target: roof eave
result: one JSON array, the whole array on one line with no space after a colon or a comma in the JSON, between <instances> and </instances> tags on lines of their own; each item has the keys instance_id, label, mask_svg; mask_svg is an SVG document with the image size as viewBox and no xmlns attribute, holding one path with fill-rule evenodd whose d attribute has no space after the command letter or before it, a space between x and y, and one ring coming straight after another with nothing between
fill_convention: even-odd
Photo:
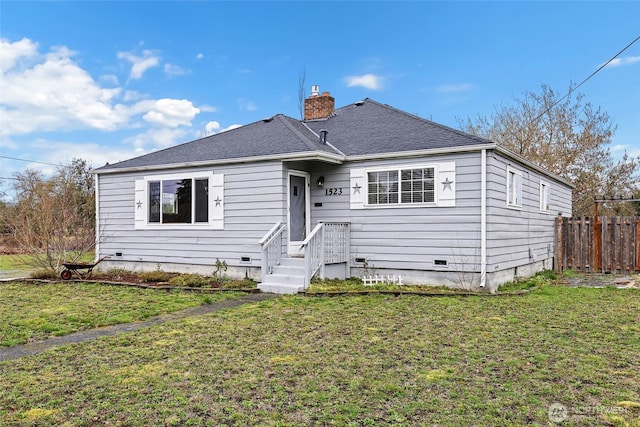
<instances>
[{"instance_id":1,"label":"roof eave","mask_svg":"<svg viewBox=\"0 0 640 427\"><path fill-rule=\"evenodd\" d=\"M493 150L526 166L573 189L576 186L567 180L552 173L543 168L496 143L491 142L486 144L479 144L454 147L445 147L434 149L382 153L359 155L351 155L346 157L346 161L357 161L378 160L402 158L411 158L436 155L450 154L481 151L482 149Z\"/></svg>"},{"instance_id":2,"label":"roof eave","mask_svg":"<svg viewBox=\"0 0 640 427\"><path fill-rule=\"evenodd\" d=\"M186 162L167 164L143 166L118 168L112 168L104 167L90 171L95 174L106 174L136 172L158 170L189 168L205 166L216 166L239 163L252 163L266 161L299 161L312 160L321 161L334 164L341 164L345 161L345 157L340 155L326 152L315 151L311 152L287 153L278 155L258 156L200 161L196 162Z\"/></svg>"},{"instance_id":3,"label":"roof eave","mask_svg":"<svg viewBox=\"0 0 640 427\"><path fill-rule=\"evenodd\" d=\"M552 173L540 166L528 160L500 145L496 145L495 150L499 153L506 157L508 157L532 169L568 186L575 190L575 185L566 179L556 175Z\"/></svg>"},{"instance_id":4,"label":"roof eave","mask_svg":"<svg viewBox=\"0 0 640 427\"><path fill-rule=\"evenodd\" d=\"M445 147L433 149L428 149L408 151L404 151L383 153L379 153L359 155L348 155L346 159L348 161L356 161L377 160L401 158L407 158L428 156L437 155L457 153L472 152L479 151L483 149L494 149L497 145L493 143L453 147Z\"/></svg>"}]
</instances>

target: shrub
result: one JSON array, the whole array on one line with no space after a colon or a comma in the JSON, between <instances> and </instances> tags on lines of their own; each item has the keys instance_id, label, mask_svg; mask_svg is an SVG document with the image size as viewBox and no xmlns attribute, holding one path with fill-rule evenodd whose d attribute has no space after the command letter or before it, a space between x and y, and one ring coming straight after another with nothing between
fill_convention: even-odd
<instances>
[{"instance_id":1,"label":"shrub","mask_svg":"<svg viewBox=\"0 0 640 427\"><path fill-rule=\"evenodd\" d=\"M229 279L225 280L221 283L221 287L227 289L239 289L256 288L256 282L251 279L245 279L237 280Z\"/></svg>"},{"instance_id":2,"label":"shrub","mask_svg":"<svg viewBox=\"0 0 640 427\"><path fill-rule=\"evenodd\" d=\"M116 280L120 280L125 277L128 277L134 274L130 271L125 269L119 268L110 268L112 269L105 270L93 271L92 278L95 279L104 279L106 280L111 279Z\"/></svg>"},{"instance_id":3,"label":"shrub","mask_svg":"<svg viewBox=\"0 0 640 427\"><path fill-rule=\"evenodd\" d=\"M46 268L41 268L34 271L29 274L29 277L33 279L54 279L59 277L59 276L56 272L56 271Z\"/></svg>"},{"instance_id":4,"label":"shrub","mask_svg":"<svg viewBox=\"0 0 640 427\"><path fill-rule=\"evenodd\" d=\"M165 282L169 281L176 276L176 274L162 271L155 270L157 271L143 272L138 275L139 279L143 282Z\"/></svg>"},{"instance_id":5,"label":"shrub","mask_svg":"<svg viewBox=\"0 0 640 427\"><path fill-rule=\"evenodd\" d=\"M201 287L208 286L210 283L209 279L197 274L181 274L174 277L169 280L169 284L173 286L184 287Z\"/></svg>"}]
</instances>

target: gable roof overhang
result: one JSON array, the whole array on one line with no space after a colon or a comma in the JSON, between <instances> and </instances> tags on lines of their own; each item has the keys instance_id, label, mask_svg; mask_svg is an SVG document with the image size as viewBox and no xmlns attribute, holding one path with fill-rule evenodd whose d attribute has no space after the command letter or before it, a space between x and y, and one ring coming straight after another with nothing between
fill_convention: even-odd
<instances>
[{"instance_id":1,"label":"gable roof overhang","mask_svg":"<svg viewBox=\"0 0 640 427\"><path fill-rule=\"evenodd\" d=\"M346 156L332 153L315 151L274 155L224 159L156 165L109 169L108 166L92 170L93 174L109 174L174 169L194 168L206 166L219 166L243 163L253 163L269 161L316 161L333 164L342 164L350 162L358 162L371 160L402 159L418 158L438 155L474 152L478 152L484 149L494 151L573 189L575 185L563 178L551 173L545 169L496 143L483 144L409 151L405 151Z\"/></svg>"},{"instance_id":2,"label":"gable roof overhang","mask_svg":"<svg viewBox=\"0 0 640 427\"><path fill-rule=\"evenodd\" d=\"M553 174L540 166L526 159L496 143L491 143L453 147L447 147L432 149L394 152L347 156L345 160L349 162L365 161L370 160L399 159L418 158L437 155L466 153L469 152L478 152L484 149L488 150L492 150L525 166L543 175L572 188L576 186L569 181L557 175Z\"/></svg>"},{"instance_id":3,"label":"gable roof overhang","mask_svg":"<svg viewBox=\"0 0 640 427\"><path fill-rule=\"evenodd\" d=\"M495 151L506 157L507 157L541 174L546 176L571 188L574 189L575 185L568 180L552 173L538 165L505 148L499 144L495 144Z\"/></svg>"},{"instance_id":4,"label":"gable roof overhang","mask_svg":"<svg viewBox=\"0 0 640 427\"><path fill-rule=\"evenodd\" d=\"M103 174L124 173L173 169L194 168L208 166L219 166L243 163L253 163L271 161L318 161L333 164L342 164L346 160L345 156L326 152L312 151L310 152L303 152L274 155L260 156L252 156L240 158L234 158L211 160L205 160L198 162L184 162L158 165L138 166L119 168L110 168L106 166L90 171L95 174Z\"/></svg>"}]
</instances>

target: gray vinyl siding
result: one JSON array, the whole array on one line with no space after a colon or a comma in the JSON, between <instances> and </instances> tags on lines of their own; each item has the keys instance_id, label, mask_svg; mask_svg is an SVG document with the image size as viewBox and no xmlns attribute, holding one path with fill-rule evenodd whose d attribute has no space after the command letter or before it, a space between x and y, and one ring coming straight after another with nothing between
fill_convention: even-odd
<instances>
[{"instance_id":1,"label":"gray vinyl siding","mask_svg":"<svg viewBox=\"0 0 640 427\"><path fill-rule=\"evenodd\" d=\"M224 174L224 230L200 229L174 229L146 230L134 229L134 192L135 180L148 176L167 174L167 171L131 173L104 174L99 176L100 236L99 248L101 256L120 252L124 254L118 261L140 261L150 263L167 263L213 265L217 259L226 261L230 266L259 267L261 257L259 241L274 224L285 219L285 181L282 162L268 162L209 168L199 168L172 170L172 174L187 174L205 171ZM242 256L252 257L251 263L239 263Z\"/></svg>"},{"instance_id":2,"label":"gray vinyl siding","mask_svg":"<svg viewBox=\"0 0 640 427\"><path fill-rule=\"evenodd\" d=\"M352 262L355 257L365 257L374 269L441 270L445 271L464 270L468 271L478 268L480 252L480 153L465 153L464 154L353 163L341 166L321 166L311 170L311 198L312 224L322 221L351 221L351 246ZM350 210L350 168L383 168L391 166L451 162L456 164L456 207L425 206L421 207L379 207ZM343 194L339 196L326 195L326 188L343 188ZM444 268L432 265L434 259L446 259L449 266ZM325 176L324 189L317 188L315 183L319 176ZM323 203L320 208L314 203Z\"/></svg>"},{"instance_id":3,"label":"gray vinyl siding","mask_svg":"<svg viewBox=\"0 0 640 427\"><path fill-rule=\"evenodd\" d=\"M559 211L565 216L571 215L571 189L562 183L493 152L487 158L487 271L491 272L514 268L554 257L554 222ZM507 208L507 166L522 172L522 209ZM550 212L540 212L540 181L546 182L550 187Z\"/></svg>"}]
</instances>

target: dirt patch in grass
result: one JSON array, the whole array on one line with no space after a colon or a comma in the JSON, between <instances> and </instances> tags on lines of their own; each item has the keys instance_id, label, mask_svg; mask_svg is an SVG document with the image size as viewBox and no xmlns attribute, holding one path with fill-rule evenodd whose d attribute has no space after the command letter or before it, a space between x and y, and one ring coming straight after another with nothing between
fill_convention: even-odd
<instances>
[{"instance_id":1,"label":"dirt patch in grass","mask_svg":"<svg viewBox=\"0 0 640 427\"><path fill-rule=\"evenodd\" d=\"M594 287L598 288L611 287L623 289L630 288L640 288L640 275L621 275L598 273L583 273L568 272L558 275L557 283L560 285L572 287Z\"/></svg>"}]
</instances>

